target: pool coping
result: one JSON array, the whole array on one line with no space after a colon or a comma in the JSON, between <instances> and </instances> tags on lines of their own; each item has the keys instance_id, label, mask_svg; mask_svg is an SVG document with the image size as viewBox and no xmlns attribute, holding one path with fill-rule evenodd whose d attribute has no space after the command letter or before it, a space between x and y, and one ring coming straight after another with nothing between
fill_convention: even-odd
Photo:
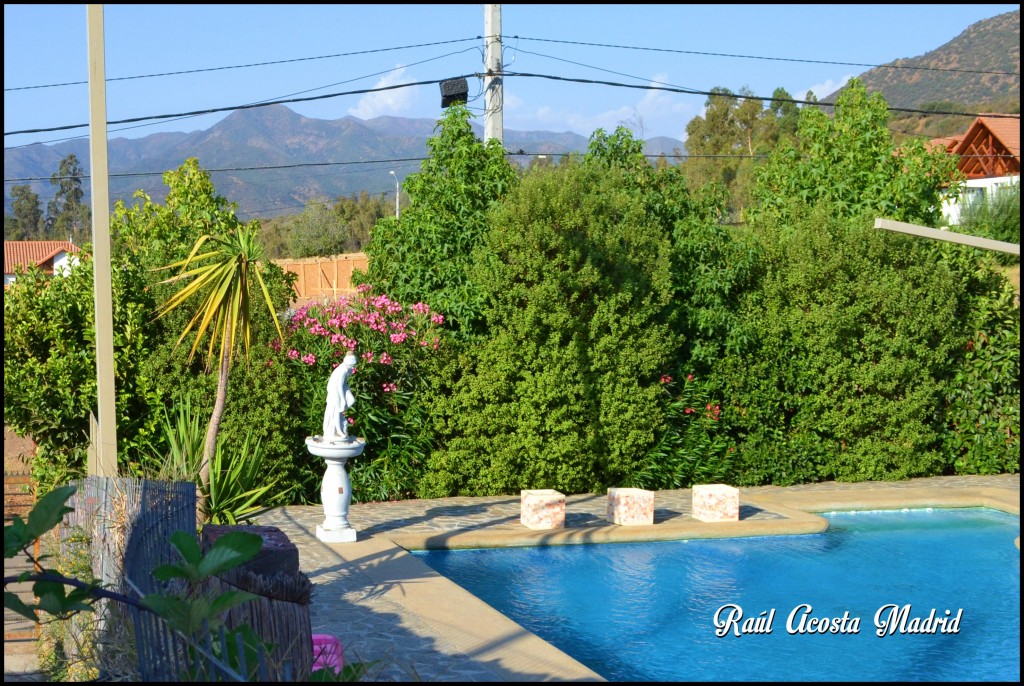
<instances>
[{"instance_id":1,"label":"pool coping","mask_svg":"<svg viewBox=\"0 0 1024 686\"><path fill-rule=\"evenodd\" d=\"M606 681L601 676L431 569L409 550L554 545L810 534L827 530L828 520L815 513L849 510L988 507L1019 516L1019 489L984 486L957 488L928 487L868 488L864 489L807 491L740 489L741 506L778 517L770 519L742 519L736 522L704 522L681 518L641 526L595 525L540 531L519 527L471 527L442 533L378 531L352 543L328 544L332 551L365 578L371 593L393 602L411 623L427 629L444 649L486 665L492 681Z\"/></svg>"}]
</instances>

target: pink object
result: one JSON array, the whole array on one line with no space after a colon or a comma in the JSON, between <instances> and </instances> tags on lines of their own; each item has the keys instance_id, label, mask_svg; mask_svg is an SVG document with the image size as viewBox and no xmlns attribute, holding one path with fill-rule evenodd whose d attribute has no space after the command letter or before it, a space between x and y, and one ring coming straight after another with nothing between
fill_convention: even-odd
<instances>
[{"instance_id":1,"label":"pink object","mask_svg":"<svg viewBox=\"0 0 1024 686\"><path fill-rule=\"evenodd\" d=\"M694 519L706 522L731 521L739 521L739 492L736 488L723 484L708 484L706 485L694 485L692 489L692 515Z\"/></svg>"},{"instance_id":2,"label":"pink object","mask_svg":"<svg viewBox=\"0 0 1024 686\"><path fill-rule=\"evenodd\" d=\"M313 654L314 660L312 668L313 671L330 667L336 674L340 674L344 665L343 648L339 639L333 635L323 634L312 634L312 640Z\"/></svg>"},{"instance_id":3,"label":"pink object","mask_svg":"<svg viewBox=\"0 0 1024 686\"><path fill-rule=\"evenodd\" d=\"M635 488L608 488L607 513L606 517L607 521L620 525L652 525L654 517L654 492Z\"/></svg>"},{"instance_id":4,"label":"pink object","mask_svg":"<svg viewBox=\"0 0 1024 686\"><path fill-rule=\"evenodd\" d=\"M550 529L563 528L565 519L565 496L556 490L548 489L541 489L537 490L521 490L521 524L532 529Z\"/></svg>"}]
</instances>

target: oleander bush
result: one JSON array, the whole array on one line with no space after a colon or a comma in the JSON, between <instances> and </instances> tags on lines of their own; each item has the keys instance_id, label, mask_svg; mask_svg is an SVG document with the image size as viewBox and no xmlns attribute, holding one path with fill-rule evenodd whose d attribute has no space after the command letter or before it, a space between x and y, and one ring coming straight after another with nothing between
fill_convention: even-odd
<instances>
[{"instance_id":1,"label":"oleander bush","mask_svg":"<svg viewBox=\"0 0 1024 686\"><path fill-rule=\"evenodd\" d=\"M344 296L326 304L313 303L299 309L290 319L286 343L278 350L275 363L297 380L303 401L296 415L305 431L298 445L306 453L304 437L321 434L326 400L326 385L331 373L348 351L355 352L359 360L349 382L357 401L345 414L351 426L350 435L367 439L365 451L348 464L354 501L403 499L414 496L432 446L433 432L428 418L425 370L432 359L441 353L445 316L421 301L407 306L382 293L375 294L372 285L362 284L354 296ZM325 468L322 459L305 454L317 490Z\"/></svg>"}]
</instances>

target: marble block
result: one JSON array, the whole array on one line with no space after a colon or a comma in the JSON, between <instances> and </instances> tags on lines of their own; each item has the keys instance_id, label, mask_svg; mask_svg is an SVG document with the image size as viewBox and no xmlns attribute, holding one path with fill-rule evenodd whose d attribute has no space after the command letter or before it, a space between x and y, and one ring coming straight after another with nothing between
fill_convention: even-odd
<instances>
[{"instance_id":1,"label":"marble block","mask_svg":"<svg viewBox=\"0 0 1024 686\"><path fill-rule=\"evenodd\" d=\"M706 522L739 521L739 492L737 488L722 484L709 484L707 485L694 485L692 489L692 516L697 520Z\"/></svg>"},{"instance_id":2,"label":"marble block","mask_svg":"<svg viewBox=\"0 0 1024 686\"><path fill-rule=\"evenodd\" d=\"M615 524L624 525L652 525L654 518L654 492L636 488L608 488L607 520Z\"/></svg>"},{"instance_id":3,"label":"marble block","mask_svg":"<svg viewBox=\"0 0 1024 686\"><path fill-rule=\"evenodd\" d=\"M549 489L521 490L521 524L532 529L550 529L563 528L565 520L565 495L555 490Z\"/></svg>"}]
</instances>

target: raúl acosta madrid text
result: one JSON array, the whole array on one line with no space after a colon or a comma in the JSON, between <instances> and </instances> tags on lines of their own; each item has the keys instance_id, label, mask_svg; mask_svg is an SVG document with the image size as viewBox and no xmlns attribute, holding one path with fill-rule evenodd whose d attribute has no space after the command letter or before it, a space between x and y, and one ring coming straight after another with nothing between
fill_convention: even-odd
<instances>
[{"instance_id":1,"label":"ra\u00fal acosta madrid text","mask_svg":"<svg viewBox=\"0 0 1024 686\"><path fill-rule=\"evenodd\" d=\"M898 605L893 603L882 605L874 614L872 620L875 636L882 637L897 634L959 634L963 608L958 609L955 614L949 609L940 612L933 607L927 614L915 614L911 604ZM786 616L785 629L788 634L860 634L862 617L851 616L848 610L837 616L815 614L812 605L804 602L794 607ZM743 608L735 604L726 604L717 609L713 617L716 637L773 634L777 611L774 607L754 615L745 615Z\"/></svg>"}]
</instances>

